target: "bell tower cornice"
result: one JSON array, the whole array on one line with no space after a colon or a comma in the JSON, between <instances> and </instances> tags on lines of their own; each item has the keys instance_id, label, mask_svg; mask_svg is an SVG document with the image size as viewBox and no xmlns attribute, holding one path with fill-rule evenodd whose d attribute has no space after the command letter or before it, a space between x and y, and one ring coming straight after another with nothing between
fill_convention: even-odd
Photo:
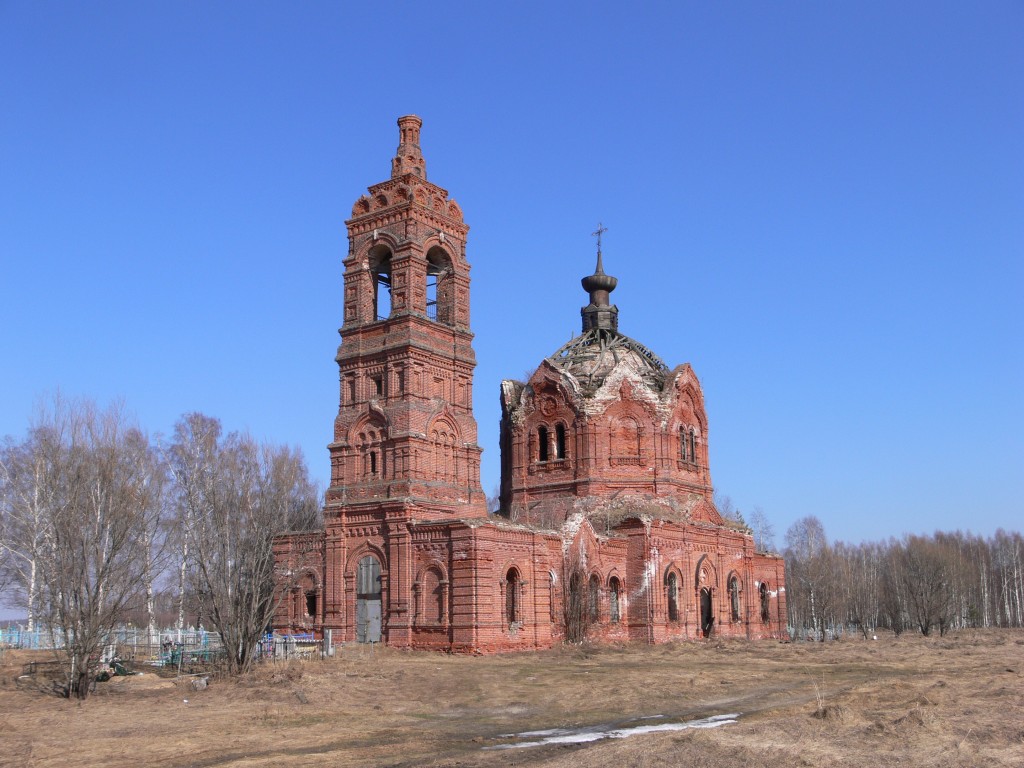
<instances>
[{"instance_id":1,"label":"bell tower cornice","mask_svg":"<svg viewBox=\"0 0 1024 768\"><path fill-rule=\"evenodd\" d=\"M428 181L426 177L426 166L419 144L419 137L422 120L413 114L399 118L400 143L392 163L391 178L368 187L367 194L362 195L353 206L351 218L346 221L350 236L356 236L394 225L419 231L393 231L395 235L405 241L428 238L431 227L436 232L456 236L464 241L469 228L464 222L461 207L450 196L446 189ZM424 226L409 228L410 221Z\"/></svg>"}]
</instances>

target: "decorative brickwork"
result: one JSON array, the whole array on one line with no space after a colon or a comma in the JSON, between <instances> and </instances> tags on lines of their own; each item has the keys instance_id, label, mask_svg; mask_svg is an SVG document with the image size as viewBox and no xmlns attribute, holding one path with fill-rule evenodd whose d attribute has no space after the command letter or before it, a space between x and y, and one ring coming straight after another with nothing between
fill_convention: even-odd
<instances>
[{"instance_id":1,"label":"decorative brickwork","mask_svg":"<svg viewBox=\"0 0 1024 768\"><path fill-rule=\"evenodd\" d=\"M669 370L652 351L618 331L618 309L608 301L617 281L604 273L599 235L597 269L581 281L591 300L582 310L583 333L543 361L527 382L506 381L501 384L502 512L488 516L479 479L480 454L471 396L475 360L469 323L469 266L464 252L468 227L447 191L429 182L419 142L420 118L399 118L400 141L389 180L373 186L353 206L344 281L344 320L338 354L340 397L331 450L331 485L326 494L325 531L277 538L274 555L290 586L283 594L274 627L281 631L332 631L333 642L368 642L460 652L495 652L547 647L581 633L594 640L632 640L652 643L722 634L755 638L785 635L784 569L780 557L756 551L749 529L721 518L713 504L707 446L708 424L700 382L688 364Z\"/></svg>"}]
</instances>

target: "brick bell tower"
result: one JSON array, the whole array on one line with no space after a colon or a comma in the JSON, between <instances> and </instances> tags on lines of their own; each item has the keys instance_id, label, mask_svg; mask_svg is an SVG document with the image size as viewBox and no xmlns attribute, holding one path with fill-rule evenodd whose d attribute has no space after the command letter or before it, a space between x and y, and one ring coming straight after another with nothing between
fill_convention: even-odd
<instances>
[{"instance_id":1,"label":"brick bell tower","mask_svg":"<svg viewBox=\"0 0 1024 768\"><path fill-rule=\"evenodd\" d=\"M336 626L351 640L363 630L343 606L354 612L353 594L363 589L365 558L374 557L379 563L384 635L400 645L410 598L411 567L409 553L410 527L417 522L486 516L486 503L479 476L481 451L472 409L472 387L475 364L469 310L469 266L464 255L468 229L459 206L442 187L429 183L419 141L422 119L411 115L398 118L399 143L389 180L373 185L357 200L347 223L349 247L344 263L344 316L338 353L340 399L330 451L332 481L326 495L327 561L325 626Z\"/></svg>"}]
</instances>

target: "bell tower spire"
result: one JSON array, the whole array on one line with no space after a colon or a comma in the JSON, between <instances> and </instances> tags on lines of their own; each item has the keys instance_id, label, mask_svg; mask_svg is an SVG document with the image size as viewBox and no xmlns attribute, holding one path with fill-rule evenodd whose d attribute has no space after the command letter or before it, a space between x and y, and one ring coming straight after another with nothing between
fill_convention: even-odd
<instances>
[{"instance_id":1,"label":"bell tower spire","mask_svg":"<svg viewBox=\"0 0 1024 768\"><path fill-rule=\"evenodd\" d=\"M407 115L397 119L400 133L400 142L395 157L392 162L392 175L393 179L409 174L419 177L426 181L426 165L421 152L419 141L422 119L414 115Z\"/></svg>"}]
</instances>

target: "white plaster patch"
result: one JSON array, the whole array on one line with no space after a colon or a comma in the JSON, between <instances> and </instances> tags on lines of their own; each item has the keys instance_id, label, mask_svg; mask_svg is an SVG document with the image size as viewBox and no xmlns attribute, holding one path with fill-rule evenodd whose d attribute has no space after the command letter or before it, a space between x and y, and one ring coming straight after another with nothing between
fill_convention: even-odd
<instances>
[{"instance_id":1,"label":"white plaster patch","mask_svg":"<svg viewBox=\"0 0 1024 768\"><path fill-rule=\"evenodd\" d=\"M585 519L584 513L580 512L576 512L566 518L560 532L562 539L562 545L563 555L565 555L570 547Z\"/></svg>"}]
</instances>

